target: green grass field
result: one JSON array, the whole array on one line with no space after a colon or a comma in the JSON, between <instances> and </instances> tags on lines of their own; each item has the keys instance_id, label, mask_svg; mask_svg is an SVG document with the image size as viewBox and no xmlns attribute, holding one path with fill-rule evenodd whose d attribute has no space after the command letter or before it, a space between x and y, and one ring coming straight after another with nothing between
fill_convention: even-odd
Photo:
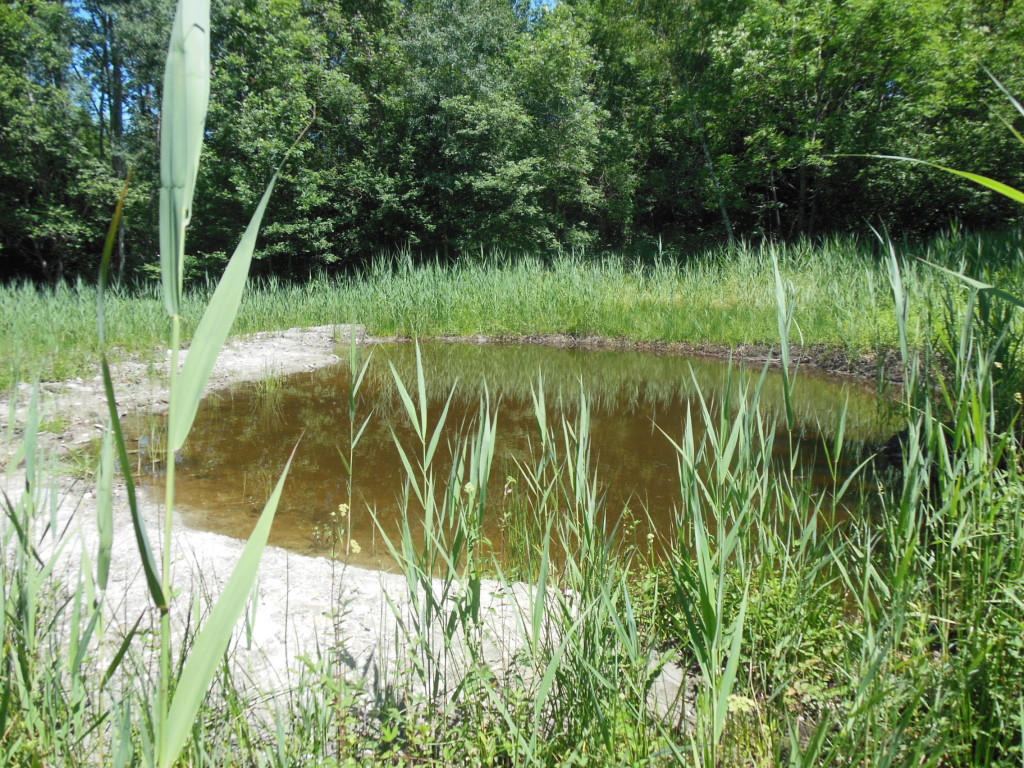
<instances>
[{"instance_id":1,"label":"green grass field","mask_svg":"<svg viewBox=\"0 0 1024 768\"><path fill-rule=\"evenodd\" d=\"M232 333L242 335L259 331L348 322L363 323L371 334L429 337L457 335L525 336L539 334L594 335L638 341L675 341L703 344L773 343L778 336L771 257L776 257L796 296L794 343L822 344L859 352L896 347L897 335L887 271L878 242L838 238L815 244L743 246L733 253L724 250L695 254L686 260L635 261L619 256L509 259L501 256L447 266L412 266L407 256L383 259L365 274L344 278L317 277L302 285L259 283L248 288ZM16 381L59 380L97 373L96 292L90 285L63 286L50 290L26 286L0 287L0 386L9 387ZM1012 287L1020 283L1021 233L971 237L940 237L927 244L903 249L905 287L912 300L908 330L915 345L932 332L926 311L938 301L938 273L916 260L922 258L956 268L968 262ZM107 297L106 336L118 354L154 359L165 354L168 323L156 288L115 290ZM182 310L182 337L188 341L209 296L209 288L187 291Z\"/></svg>"}]
</instances>

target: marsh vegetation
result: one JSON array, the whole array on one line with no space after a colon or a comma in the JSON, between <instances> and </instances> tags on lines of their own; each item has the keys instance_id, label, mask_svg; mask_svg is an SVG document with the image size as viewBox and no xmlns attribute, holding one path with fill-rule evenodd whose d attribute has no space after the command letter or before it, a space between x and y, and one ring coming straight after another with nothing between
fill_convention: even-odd
<instances>
[{"instance_id":1,"label":"marsh vegetation","mask_svg":"<svg viewBox=\"0 0 1024 768\"><path fill-rule=\"evenodd\" d=\"M348 275L245 287L259 227L279 175L274 175L217 286L186 281L185 240L197 186L211 78L208 4L182 0L172 30L161 108L160 287L109 287L127 186L106 240L98 285L7 285L0 292L0 341L14 415L18 381L90 375L98 359L109 412L81 495L69 492L64 471L41 449L39 390L28 386L26 417L4 431L14 453L5 469L0 568L0 763L21 766L80 765L695 765L1019 765L1024 758L1024 497L1020 447L1024 384L1020 234L946 234L917 245L853 239L739 242L707 253L593 257L586 252L424 259L385 256ZM393 631L386 659L360 666L347 651L344 598L330 607L329 629L304 648L284 648L289 670L272 689L235 662L258 638L258 572L295 450L283 444L280 465L260 480L251 535L222 584L189 571L175 546L176 476L214 361L237 317L234 332L356 321L377 335L593 336L623 342L771 347L773 363L727 369L742 385L712 393L698 376L662 387L666 400L685 393L685 412L654 436L669 448L672 493L663 500L633 492L625 503L605 489L595 432L603 391L583 386L562 409L525 362L516 383L532 412L528 439L510 465L494 463L505 405L496 387L468 387L468 399L424 358L460 353L412 343L384 370L372 369L355 341L338 350L348 375L328 403L340 414L335 443L337 490L323 536L333 556L331 596L352 577L360 545L351 520L360 478L379 469L366 451L371 419L389 419L396 466L393 519L374 528L398 575L380 609ZM879 472L863 442L853 397L819 416L815 481L800 464L803 354L854 361L884 393L899 441L887 451L888 473ZM163 451L160 513L141 510L117 396L117 357L169 357L167 428L156 429ZM246 417L258 432L279 418L286 391L268 372ZM537 66L559 34L576 35L569 5L555 9L522 62ZM776 157L783 178L826 177L816 137L803 133L799 163ZM496 655L491 636L495 594L515 596L515 642ZM112 570L114 541L129 542L144 606L128 611L123 574ZM849 4L840 20L845 34L885 28L881 5L868 26L852 23L873 5ZM445 48L426 14L418 21L420 63ZM776 5L751 3L748 20L772 27ZM793 226L810 226L812 202L803 185ZM0 22L24 21L21 4L0 11ZM88 517L71 526L67 509L81 505ZM495 518L507 549L495 557ZM723 32L712 58L732 51ZM638 538L619 519L649 526ZM932 18L919 2L906 18ZM781 228L781 208L761 211ZM757 146L783 150L759 133ZM584 240L587 227L560 232Z\"/></svg>"}]
</instances>

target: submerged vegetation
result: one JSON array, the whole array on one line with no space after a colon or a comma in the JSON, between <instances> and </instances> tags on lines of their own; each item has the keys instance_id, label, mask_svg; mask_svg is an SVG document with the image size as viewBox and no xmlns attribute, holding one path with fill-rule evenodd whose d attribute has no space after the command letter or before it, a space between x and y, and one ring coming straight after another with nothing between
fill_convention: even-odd
<instances>
[{"instance_id":1,"label":"submerged vegetation","mask_svg":"<svg viewBox=\"0 0 1024 768\"><path fill-rule=\"evenodd\" d=\"M166 128L161 297L101 292L99 340L89 332L95 297L89 288L9 288L2 294L7 384L26 376L61 377L83 372L90 355L101 356L111 411L95 474L96 534L78 540L62 518L59 470L38 452L39 412L36 395L16 435L18 454L7 468L0 536L0 763L13 766L328 765L824 765L1015 766L1024 759L1024 490L1019 443L1022 370L1018 312L1019 237L948 236L921 252L894 247L875 256L836 240L820 247L745 246L681 266L665 259L626 268L618 261L573 258L428 266L383 264L358 278L241 291L262 205L217 291L182 296L184 237L202 136L203 92L184 88L186 61L204 79L207 6L185 1L172 40L165 108L178 120ZM297 680L280 696L254 688L232 664L232 627L255 610L249 594L282 484L278 483L235 572L219 596L192 595L170 570L175 461L170 461L158 559L149 545L143 516L131 511L150 608L119 617L110 578L115 472L132 482L106 350L151 353L170 317L171 373L168 454L181 447L238 298L243 300L236 331L357 320L379 334L568 333L700 343L774 342L782 350L785 415L763 408L764 385L738 389L725 408L694 387L688 421L663 435L675 447L679 493L672 524L630 544L605 521L618 513L597 490L586 392L572 415L549 420L542 387L535 390L536 438L497 499L488 493L500 404L483 388L476 417L450 438L450 464L438 450L449 409L430 409L420 351L412 375L391 371L411 437L394 440L402 467L402 527L386 544L401 568L404 590L389 603L398 629L390 665L377 676L354 674L337 632L294 658ZM765 435L793 424L791 343L901 352L903 424L888 474L841 476L845 416L840 412L829 443L832 493L820 493L774 456ZM351 550L352 481L360 472L362 427L373 414L360 389L367 369L354 344L348 353L352 385L340 403L339 476L350 492L326 536L341 557ZM522 594L523 643L505 659L489 655L483 574ZM494 563L482 523L498 512L512 559ZM919 255L973 277L963 282L911 260ZM179 340L192 336L191 353L180 375L176 365ZM856 511L853 524L832 525L839 504Z\"/></svg>"}]
</instances>

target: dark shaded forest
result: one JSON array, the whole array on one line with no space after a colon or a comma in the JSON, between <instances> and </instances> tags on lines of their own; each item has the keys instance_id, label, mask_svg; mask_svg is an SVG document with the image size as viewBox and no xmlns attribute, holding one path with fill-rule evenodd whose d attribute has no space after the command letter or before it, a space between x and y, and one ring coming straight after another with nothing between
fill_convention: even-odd
<instances>
[{"instance_id":1,"label":"dark shaded forest","mask_svg":"<svg viewBox=\"0 0 1024 768\"><path fill-rule=\"evenodd\" d=\"M214 4L213 83L206 146L189 236L192 277L222 266L276 166L306 125L310 128L291 155L266 218L255 271L290 278L357 267L381 252L408 249L414 256L455 258L500 249L508 254L610 249L627 253L743 238L795 239L883 226L900 235L926 235L955 221L974 229L1005 227L1016 214L1010 204L923 166L843 155L898 154L978 172L1018 186L1024 183L1023 149L1012 134L1016 113L991 76L1017 94L1024 92L1024 12L1010 0L583 0L543 6L517 0L223 0ZM170 0L13 0L0 6L0 278L48 281L93 275L118 193L130 175L129 196L113 265L120 278L140 278L157 269L158 114Z\"/></svg>"}]
</instances>

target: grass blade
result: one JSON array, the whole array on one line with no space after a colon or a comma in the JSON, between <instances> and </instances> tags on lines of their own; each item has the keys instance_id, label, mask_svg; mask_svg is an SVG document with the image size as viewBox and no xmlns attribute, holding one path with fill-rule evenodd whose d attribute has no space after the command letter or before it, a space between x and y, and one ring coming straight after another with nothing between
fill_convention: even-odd
<instances>
[{"instance_id":1,"label":"grass blade","mask_svg":"<svg viewBox=\"0 0 1024 768\"><path fill-rule=\"evenodd\" d=\"M778 328L780 338L784 402L785 406L787 422L787 428L792 431L795 425L795 418L792 400L792 384L790 376L790 359L789 332L793 314L793 308L790 302L780 271L777 259L773 253L773 266L777 306Z\"/></svg>"},{"instance_id":2,"label":"grass blade","mask_svg":"<svg viewBox=\"0 0 1024 768\"><path fill-rule=\"evenodd\" d=\"M289 469L295 454L294 448L280 478L263 511L228 582L209 615L190 650L175 691L168 716L166 733L161 745L158 765L165 768L175 762L192 730L197 712L206 696L211 681L220 665L236 624L244 609L252 590Z\"/></svg>"},{"instance_id":3,"label":"grass blade","mask_svg":"<svg viewBox=\"0 0 1024 768\"><path fill-rule=\"evenodd\" d=\"M934 263L927 261L923 261L928 265L945 273L963 282L969 286L981 292L986 292L998 297L1019 309L1024 309L1024 300L1004 290L1000 289L995 286L970 277L963 273L955 271Z\"/></svg>"},{"instance_id":4,"label":"grass blade","mask_svg":"<svg viewBox=\"0 0 1024 768\"><path fill-rule=\"evenodd\" d=\"M160 211L160 248L162 281L165 306L171 316L180 315L183 276L184 236L190 215L203 140L210 86L209 41L209 0L181 0L177 6L165 68L160 132L161 156Z\"/></svg>"},{"instance_id":5,"label":"grass blade","mask_svg":"<svg viewBox=\"0 0 1024 768\"><path fill-rule=\"evenodd\" d=\"M105 307L104 294L108 278L115 238L118 231L131 180L132 174L130 170L122 188L106 237L102 254L97 290L98 341L101 349L105 349Z\"/></svg>"},{"instance_id":6,"label":"grass blade","mask_svg":"<svg viewBox=\"0 0 1024 768\"><path fill-rule=\"evenodd\" d=\"M1024 107L1017 98L1013 96L1003 83L986 68L984 68L986 73L1003 94L1005 95L1020 115L1024 117ZM1016 137L1024 143L1024 139L1016 130L1011 129Z\"/></svg>"},{"instance_id":7,"label":"grass blade","mask_svg":"<svg viewBox=\"0 0 1024 768\"><path fill-rule=\"evenodd\" d=\"M143 612L139 617L131 629L122 641L102 677L100 683L100 689L105 688L116 671L120 666L131 645L137 633L145 614Z\"/></svg>"},{"instance_id":8,"label":"grass blade","mask_svg":"<svg viewBox=\"0 0 1024 768\"><path fill-rule=\"evenodd\" d=\"M453 385L442 411L434 428L430 442L426 449L424 456L424 468L431 465L433 457L439 442L455 392L455 383Z\"/></svg>"},{"instance_id":9,"label":"grass blade","mask_svg":"<svg viewBox=\"0 0 1024 768\"><path fill-rule=\"evenodd\" d=\"M114 447L111 433L107 431L103 435L97 483L96 519L99 539L97 550L97 585L101 592L105 591L108 583L113 541L113 486L114 464Z\"/></svg>"},{"instance_id":10,"label":"grass blade","mask_svg":"<svg viewBox=\"0 0 1024 768\"><path fill-rule=\"evenodd\" d=\"M978 174L958 170L932 162L908 157L885 155L860 155L858 156L902 161L929 166L961 177L997 192L1019 203L1024 204L1024 193L1003 183Z\"/></svg>"},{"instance_id":11,"label":"grass blade","mask_svg":"<svg viewBox=\"0 0 1024 768\"><path fill-rule=\"evenodd\" d=\"M155 605L164 614L168 609L167 600L161 585L156 563L137 501L135 485L130 468L130 463L117 409L109 365L104 353L101 360L102 373L115 444L124 477L133 526L147 584ZM174 457L169 455L172 462Z\"/></svg>"},{"instance_id":12,"label":"grass blade","mask_svg":"<svg viewBox=\"0 0 1024 768\"><path fill-rule=\"evenodd\" d=\"M275 172L248 226L226 268L194 335L194 339L179 379L168 427L168 452L172 453L182 447L193 422L204 390L219 353L229 333L237 312L245 286L260 224L278 176Z\"/></svg>"},{"instance_id":13,"label":"grass blade","mask_svg":"<svg viewBox=\"0 0 1024 768\"><path fill-rule=\"evenodd\" d=\"M892 290L897 317L897 328L902 362L906 366L910 366L909 349L909 342L907 332L909 320L909 306L906 292L904 288L899 264L893 243L889 239L882 242L887 246L889 258L887 262L891 289Z\"/></svg>"},{"instance_id":14,"label":"grass blade","mask_svg":"<svg viewBox=\"0 0 1024 768\"><path fill-rule=\"evenodd\" d=\"M731 641L725 669L719 682L718 689L718 697L715 713L714 731L716 743L720 741L724 730L729 710L728 701L734 688L740 659L745 616L748 599L746 591L740 604L738 615L731 629Z\"/></svg>"},{"instance_id":15,"label":"grass blade","mask_svg":"<svg viewBox=\"0 0 1024 768\"><path fill-rule=\"evenodd\" d=\"M13 654L5 652L3 664L3 693L0 697L0 734L7 733L7 724L9 715L10 703L13 695L12 690L14 684L11 672L11 661Z\"/></svg>"},{"instance_id":16,"label":"grass blade","mask_svg":"<svg viewBox=\"0 0 1024 768\"><path fill-rule=\"evenodd\" d=\"M421 424L416 407L414 404L410 395L393 363L389 361L389 366L396 384L397 389L417 437L421 443L425 443L425 424Z\"/></svg>"}]
</instances>

